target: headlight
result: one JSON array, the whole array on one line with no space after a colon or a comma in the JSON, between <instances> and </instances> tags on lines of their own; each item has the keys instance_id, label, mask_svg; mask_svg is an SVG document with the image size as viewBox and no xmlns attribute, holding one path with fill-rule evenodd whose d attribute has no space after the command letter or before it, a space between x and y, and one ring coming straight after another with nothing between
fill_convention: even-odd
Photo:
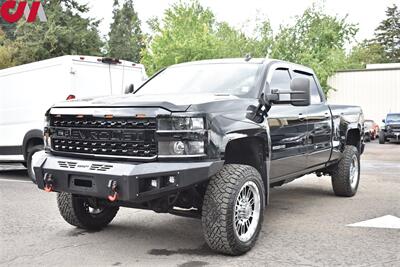
<instances>
[{"instance_id":1,"label":"headlight","mask_svg":"<svg viewBox=\"0 0 400 267\"><path fill-rule=\"evenodd\" d=\"M175 131L190 130L204 130L204 118L200 117L196 118L180 117L173 117L169 118L160 118L158 121L158 130L171 130Z\"/></svg>"},{"instance_id":2,"label":"headlight","mask_svg":"<svg viewBox=\"0 0 400 267\"><path fill-rule=\"evenodd\" d=\"M167 118L158 118L158 153L160 157L200 157L205 155L206 151L207 133L205 125L205 118L201 117L167 117Z\"/></svg>"}]
</instances>

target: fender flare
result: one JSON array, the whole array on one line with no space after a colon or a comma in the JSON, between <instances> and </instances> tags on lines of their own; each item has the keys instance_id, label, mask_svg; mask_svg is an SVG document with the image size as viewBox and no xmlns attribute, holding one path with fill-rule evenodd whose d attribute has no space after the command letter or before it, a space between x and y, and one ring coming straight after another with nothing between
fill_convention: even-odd
<instances>
[{"instance_id":1,"label":"fender flare","mask_svg":"<svg viewBox=\"0 0 400 267\"><path fill-rule=\"evenodd\" d=\"M262 142L263 141L267 143L264 147L265 147L264 153L265 159L266 176L264 180L264 184L266 196L266 202L265 200L266 205L269 205L270 191L270 175L271 157L272 149L271 145L271 141L269 132L269 128L267 127L264 137L257 135L251 135L240 133L232 133L226 134L223 138L223 144L224 152L226 152L226 149L231 142L238 141L243 139L254 138L258 139Z\"/></svg>"}]
</instances>

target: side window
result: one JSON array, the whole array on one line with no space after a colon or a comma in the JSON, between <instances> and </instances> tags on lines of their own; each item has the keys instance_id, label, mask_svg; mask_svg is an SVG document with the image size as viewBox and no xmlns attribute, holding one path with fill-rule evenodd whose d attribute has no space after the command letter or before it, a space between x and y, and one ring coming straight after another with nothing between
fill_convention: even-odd
<instances>
[{"instance_id":1,"label":"side window","mask_svg":"<svg viewBox=\"0 0 400 267\"><path fill-rule=\"evenodd\" d=\"M291 78L288 70L286 69L276 69L273 74L272 79L270 84L270 88L273 89L290 90L290 86Z\"/></svg>"},{"instance_id":2,"label":"side window","mask_svg":"<svg viewBox=\"0 0 400 267\"><path fill-rule=\"evenodd\" d=\"M321 96L316 82L313 76L313 75L306 73L295 71L294 72L294 77L298 77L307 78L310 80L311 98L311 104L318 104L322 102Z\"/></svg>"}]
</instances>

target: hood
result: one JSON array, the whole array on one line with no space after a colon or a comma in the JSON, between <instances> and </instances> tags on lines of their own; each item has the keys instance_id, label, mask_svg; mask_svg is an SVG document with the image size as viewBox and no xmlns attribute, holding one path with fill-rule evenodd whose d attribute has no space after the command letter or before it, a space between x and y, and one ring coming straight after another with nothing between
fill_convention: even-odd
<instances>
[{"instance_id":1,"label":"hood","mask_svg":"<svg viewBox=\"0 0 400 267\"><path fill-rule=\"evenodd\" d=\"M76 107L149 107L160 107L173 112L184 112L188 110L190 106L203 104L212 102L216 102L230 100L237 100L238 96L219 94L164 94L160 95L130 95L112 96L92 98L80 99L70 101L66 101L56 104L54 107L60 108L65 107L69 108Z\"/></svg>"}]
</instances>

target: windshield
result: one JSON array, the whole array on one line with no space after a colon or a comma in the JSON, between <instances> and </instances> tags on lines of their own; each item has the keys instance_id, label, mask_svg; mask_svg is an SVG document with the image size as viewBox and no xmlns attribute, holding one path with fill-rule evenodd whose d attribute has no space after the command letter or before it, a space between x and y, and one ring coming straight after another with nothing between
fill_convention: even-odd
<instances>
[{"instance_id":1,"label":"windshield","mask_svg":"<svg viewBox=\"0 0 400 267\"><path fill-rule=\"evenodd\" d=\"M387 122L400 122L400 114L389 114L387 117Z\"/></svg>"},{"instance_id":2,"label":"windshield","mask_svg":"<svg viewBox=\"0 0 400 267\"><path fill-rule=\"evenodd\" d=\"M137 93L138 95L169 94L178 94L185 93L194 94L201 93L226 94L235 95L241 97L256 97L259 92L255 92L256 88L256 83L262 64L243 63L229 64L225 63L217 64L212 64L179 65L168 68L153 78L147 83L141 87Z\"/></svg>"}]
</instances>

